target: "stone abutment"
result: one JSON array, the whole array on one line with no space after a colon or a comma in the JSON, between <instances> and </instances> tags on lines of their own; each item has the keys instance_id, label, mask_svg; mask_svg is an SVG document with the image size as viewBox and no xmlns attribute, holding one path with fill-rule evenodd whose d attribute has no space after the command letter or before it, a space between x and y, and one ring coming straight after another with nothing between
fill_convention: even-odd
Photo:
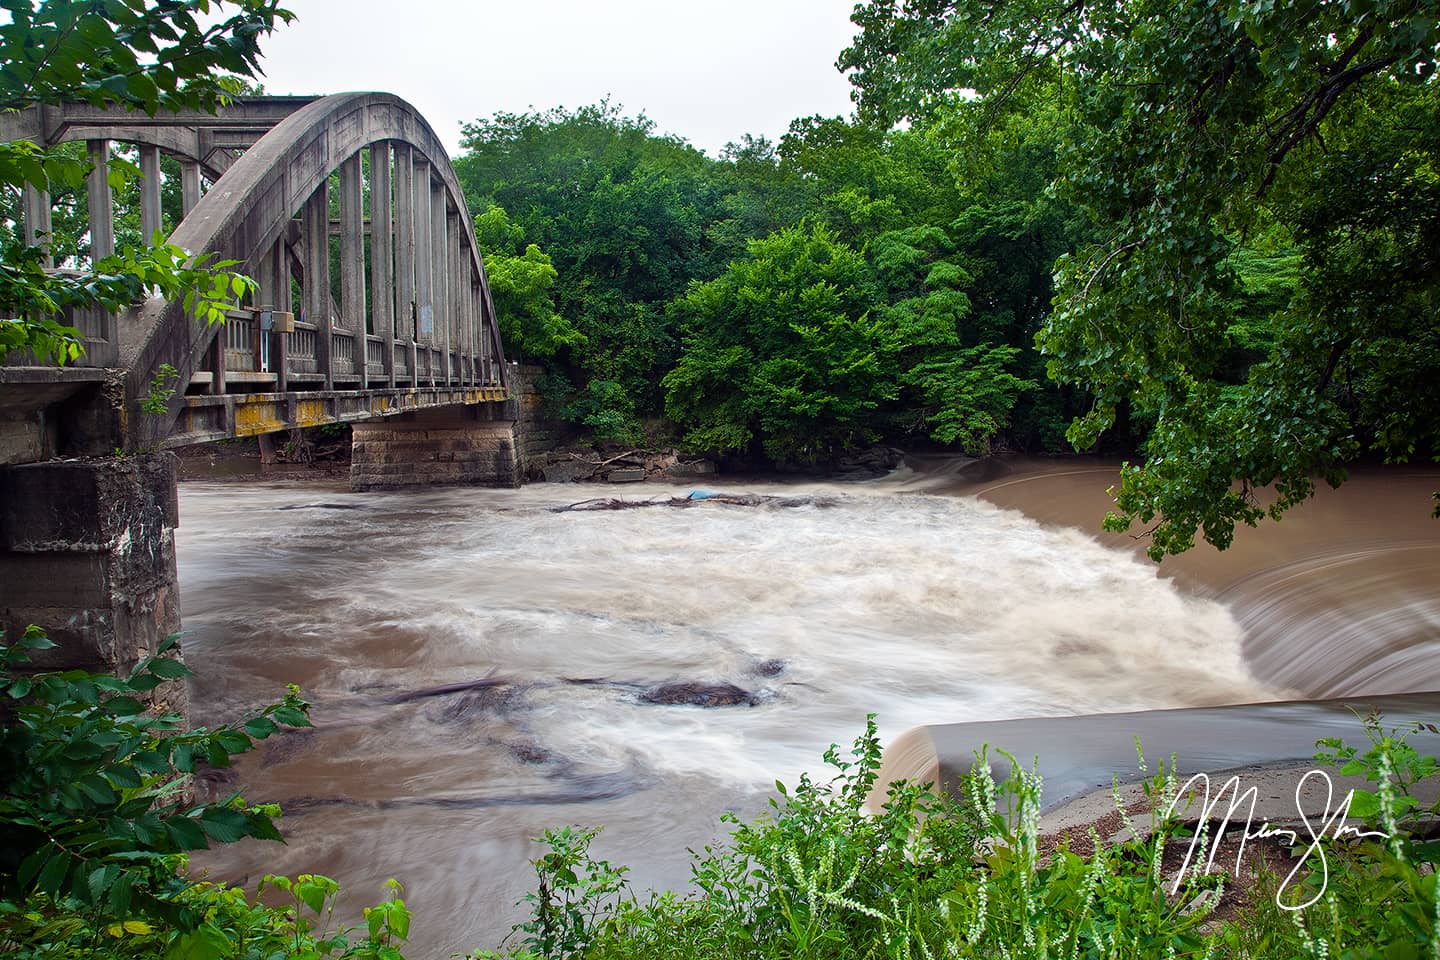
<instances>
[{"instance_id":1,"label":"stone abutment","mask_svg":"<svg viewBox=\"0 0 1440 960\"><path fill-rule=\"evenodd\" d=\"M523 468L515 430L516 404L514 400L415 412L352 425L351 487L357 491L399 489L441 485L518 486L523 478Z\"/></svg>"},{"instance_id":2,"label":"stone abutment","mask_svg":"<svg viewBox=\"0 0 1440 960\"><path fill-rule=\"evenodd\" d=\"M32 623L46 630L56 647L35 657L35 666L126 673L181 627L174 531L178 523L175 457L168 452L115 458L51 461L0 468L0 626L7 638L18 639ZM183 710L183 684L166 691L170 707Z\"/></svg>"}]
</instances>

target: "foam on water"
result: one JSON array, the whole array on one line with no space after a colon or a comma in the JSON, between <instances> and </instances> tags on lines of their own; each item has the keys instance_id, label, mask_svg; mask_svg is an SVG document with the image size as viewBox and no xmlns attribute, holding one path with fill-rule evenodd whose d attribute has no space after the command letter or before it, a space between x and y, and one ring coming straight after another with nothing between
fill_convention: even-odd
<instances>
[{"instance_id":1,"label":"foam on water","mask_svg":"<svg viewBox=\"0 0 1440 960\"><path fill-rule=\"evenodd\" d=\"M569 487L374 494L267 485L184 484L179 549L189 661L199 674L191 697L198 720L227 718L275 696L282 682L299 682L316 704L317 732L243 766L251 800L301 801L287 850L223 851L208 862L232 876L272 869L334 871L365 896L390 874L407 880L424 929L447 939L421 943L423 953L493 944L519 914L502 910L525 889L526 838L562 822L615 823L605 855L634 865L642 882L684 883L683 850L711 840L721 809L757 810L774 781L817 770L827 744L851 741L874 711L887 739L918 723L1270 699L1276 692L1252 680L1241 658L1242 630L1223 604L1184 595L1136 556L975 499L898 492L896 485L745 487L746 492L821 496L816 505L740 507L718 503L579 513L553 510L592 491ZM757 705L704 708L643 703L643 692L671 680L734 684L756 695ZM393 703L393 695L493 675L506 681L496 688ZM620 491L635 499L687 492L649 487ZM446 878L478 870L474 885L455 887Z\"/></svg>"}]
</instances>

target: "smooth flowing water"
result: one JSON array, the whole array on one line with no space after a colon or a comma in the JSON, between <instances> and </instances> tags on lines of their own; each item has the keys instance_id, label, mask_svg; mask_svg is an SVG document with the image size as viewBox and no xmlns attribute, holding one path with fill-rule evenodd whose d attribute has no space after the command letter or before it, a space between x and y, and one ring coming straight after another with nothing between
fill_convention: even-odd
<instances>
[{"instance_id":1,"label":"smooth flowing water","mask_svg":"<svg viewBox=\"0 0 1440 960\"><path fill-rule=\"evenodd\" d=\"M597 853L632 866L636 885L681 885L688 878L686 852L723 835L720 813L757 814L777 780L820 769L825 746L854 739L874 711L886 739L920 723L1251 701L1305 689L1292 669L1250 670L1256 644L1298 643L1293 611L1318 589L1317 605L1335 607L1326 576L1352 583L1350 571L1288 554L1225 587L1194 562L1173 581L1121 541L1103 541L1053 522L1087 522L1113 468L1030 465L977 473L941 466L862 485L717 485L718 489L792 498L790 505L701 504L593 512L554 509L594 495L666 499L690 488L556 486L359 495L332 484L184 483L178 556L196 721L230 720L296 682L313 702L316 728L270 742L214 788L244 787L249 800L281 801L288 845L242 843L196 860L223 878L252 881L265 872L320 871L341 878L357 901L380 896L386 878L401 879L417 916L414 956L431 957L496 944L523 912L511 905L533 886L531 837L557 824L605 825ZM1417 538L1388 555L1411 576L1375 600L1422 631L1392 642L1393 665L1371 678L1388 689L1432 688L1437 540L1421 514L1412 519ZM709 707L652 703L661 686L685 681L747 702ZM1052 525L961 492L980 489L994 501L1009 498Z\"/></svg>"}]
</instances>

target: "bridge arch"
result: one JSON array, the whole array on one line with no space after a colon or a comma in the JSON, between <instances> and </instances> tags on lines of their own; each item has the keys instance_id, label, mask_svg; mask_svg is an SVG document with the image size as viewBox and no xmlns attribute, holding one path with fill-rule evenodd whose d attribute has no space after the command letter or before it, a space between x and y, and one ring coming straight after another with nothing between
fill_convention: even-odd
<instances>
[{"instance_id":1,"label":"bridge arch","mask_svg":"<svg viewBox=\"0 0 1440 960\"><path fill-rule=\"evenodd\" d=\"M284 378L316 381L324 391L370 383L377 337L385 382L394 388L397 374L455 386L506 387L505 365L486 274L458 179L434 130L407 102L386 93L348 93L319 98L284 118L234 162L177 227L169 241L191 251L239 261L261 281L257 307L302 316L298 332L315 336L315 365ZM186 384L208 366L214 376L224 376L224 358L207 357L225 331L188 317L181 304L153 300L121 320L119 365L126 370L126 406L136 411L156 372L168 363ZM186 398L176 393L165 415L136 417L131 435L137 447L196 432L176 425L186 407ZM340 304L331 300L329 184L337 170L340 175ZM369 151L370 242L367 261L362 151ZM397 362L394 354L398 332L408 333L412 355ZM290 301L290 277L298 279L303 301L297 312Z\"/></svg>"},{"instance_id":2,"label":"bridge arch","mask_svg":"<svg viewBox=\"0 0 1440 960\"><path fill-rule=\"evenodd\" d=\"M153 299L116 316L97 312L73 318L88 340L80 361L60 368L28 353L11 352L0 365L0 583L0 632L40 623L64 646L67 663L127 670L180 626L173 528L179 523L172 446L337 422L353 422L351 481L356 490L440 484L518 485L523 474L513 398L485 270L458 180L438 136L408 102L384 93L350 93L320 98L242 99L213 116L194 114L151 118L74 103L0 115L0 137L48 144L84 139L95 162L88 184L92 249L100 257L113 250L113 206L106 173L113 140L141 147L141 224L160 225L161 151L181 157L184 217L168 239L189 252L231 261L258 281L258 292L214 327L194 318L182 303ZM49 232L50 197L31 187L24 198L27 240ZM207 163L218 176L202 196L199 176ZM168 365L173 393L151 389ZM340 196L332 217L332 179Z\"/></svg>"}]
</instances>

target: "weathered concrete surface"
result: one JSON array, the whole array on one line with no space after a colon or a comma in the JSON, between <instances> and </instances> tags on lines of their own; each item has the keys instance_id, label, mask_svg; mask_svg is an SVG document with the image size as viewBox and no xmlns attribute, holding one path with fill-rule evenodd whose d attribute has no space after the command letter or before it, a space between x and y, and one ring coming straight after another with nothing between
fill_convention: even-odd
<instances>
[{"instance_id":1,"label":"weathered concrete surface","mask_svg":"<svg viewBox=\"0 0 1440 960\"><path fill-rule=\"evenodd\" d=\"M0 470L0 628L9 636L19 636L32 623L45 628L57 646L39 664L125 673L181 627L173 530L178 524L174 456L167 452L124 458L87 461L61 461L13 466ZM184 709L175 699L181 691L170 693L169 706Z\"/></svg>"},{"instance_id":2,"label":"weathered concrete surface","mask_svg":"<svg viewBox=\"0 0 1440 960\"><path fill-rule=\"evenodd\" d=\"M1440 709L1440 692L1365 696L1319 701L1285 701L1102 714L937 724L912 728L887 745L872 799L883 798L890 784L901 779L934 784L953 793L975 762L976 753L988 744L991 770L998 782L1010 774L1009 762L995 753L995 747L1008 751L1026 766L1036 757L1045 780L1044 810L1048 812L1095 791L1110 791L1113 776L1122 784L1145 779L1137 766L1135 738L1140 736L1146 757L1177 757L1182 778L1197 772L1273 766L1313 765L1316 739L1336 736L1358 746L1366 739L1360 718L1375 710L1384 717L1386 727L1433 721ZM1425 734L1432 740L1421 752L1434 752L1434 735Z\"/></svg>"},{"instance_id":3,"label":"weathered concrete surface","mask_svg":"<svg viewBox=\"0 0 1440 960\"><path fill-rule=\"evenodd\" d=\"M526 465L528 479L542 479L539 473L530 473L530 465L538 462L543 454L556 449L573 439L575 431L563 421L549 416L538 388L539 382L545 373L542 367L520 363L510 367L509 387L518 404L518 415L516 423L516 436L522 462Z\"/></svg>"},{"instance_id":4,"label":"weathered concrete surface","mask_svg":"<svg viewBox=\"0 0 1440 960\"><path fill-rule=\"evenodd\" d=\"M270 96L253 98L237 98L216 114L195 110L161 112L152 118L140 112L126 113L82 103L34 106L18 111L0 114L0 140L27 139L47 147L64 141L106 139L159 148L172 156L203 166L203 173L214 181L233 163L232 151L243 150L286 117L317 99L309 96Z\"/></svg>"},{"instance_id":5,"label":"weathered concrete surface","mask_svg":"<svg viewBox=\"0 0 1440 960\"><path fill-rule=\"evenodd\" d=\"M357 491L408 488L437 485L519 486L523 476L514 432L514 403L486 403L405 414L378 422L353 424L352 432L351 487Z\"/></svg>"},{"instance_id":6,"label":"weathered concrete surface","mask_svg":"<svg viewBox=\"0 0 1440 960\"><path fill-rule=\"evenodd\" d=\"M36 410L27 415L7 416L0 412L0 464L26 463L40 460L50 456L55 444L53 427L48 423L43 410Z\"/></svg>"}]
</instances>

